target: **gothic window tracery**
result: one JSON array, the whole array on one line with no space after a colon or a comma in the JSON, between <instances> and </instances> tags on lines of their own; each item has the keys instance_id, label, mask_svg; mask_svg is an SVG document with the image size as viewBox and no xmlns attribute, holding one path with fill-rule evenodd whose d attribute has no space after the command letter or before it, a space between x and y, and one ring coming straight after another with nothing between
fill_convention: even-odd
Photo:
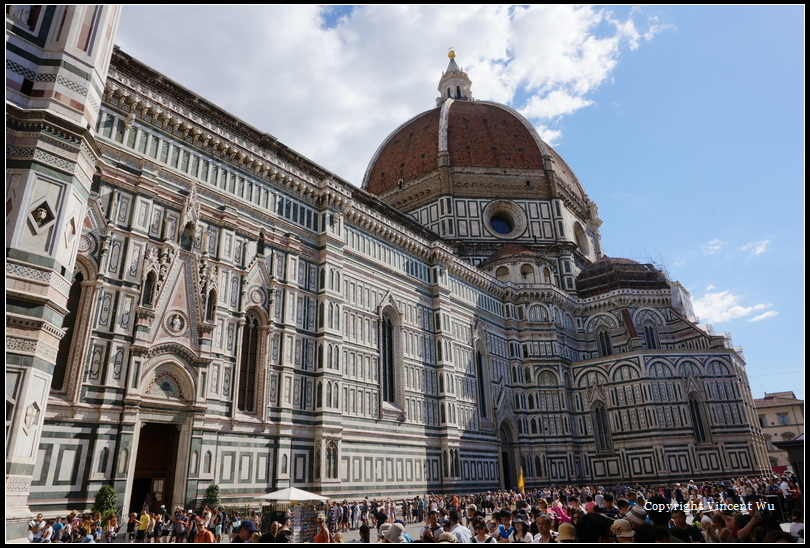
<instances>
[{"instance_id":1,"label":"gothic window tracery","mask_svg":"<svg viewBox=\"0 0 810 548\"><path fill-rule=\"evenodd\" d=\"M613 354L613 350L611 338L610 333L607 328L602 327L597 332L597 339L598 353L600 357L605 357L609 356Z\"/></svg>"},{"instance_id":2,"label":"gothic window tracery","mask_svg":"<svg viewBox=\"0 0 810 548\"><path fill-rule=\"evenodd\" d=\"M660 344L658 334L657 326L651 321L646 321L643 326L643 331L646 349L660 349Z\"/></svg>"},{"instance_id":3,"label":"gothic window tracery","mask_svg":"<svg viewBox=\"0 0 810 548\"><path fill-rule=\"evenodd\" d=\"M594 436L597 451L600 452L610 451L612 448L611 433L606 409L604 403L600 402L595 402L592 406L592 420Z\"/></svg>"},{"instance_id":4,"label":"gothic window tracery","mask_svg":"<svg viewBox=\"0 0 810 548\"><path fill-rule=\"evenodd\" d=\"M394 403L395 397L395 329L391 316L387 312L382 315L382 334L380 348L382 363L382 391L383 401Z\"/></svg>"},{"instance_id":5,"label":"gothic window tracery","mask_svg":"<svg viewBox=\"0 0 810 548\"><path fill-rule=\"evenodd\" d=\"M242 411L255 412L256 376L259 361L260 337L260 327L258 314L250 310L246 315L246 322L243 328L241 352L239 370L238 409Z\"/></svg>"}]
</instances>

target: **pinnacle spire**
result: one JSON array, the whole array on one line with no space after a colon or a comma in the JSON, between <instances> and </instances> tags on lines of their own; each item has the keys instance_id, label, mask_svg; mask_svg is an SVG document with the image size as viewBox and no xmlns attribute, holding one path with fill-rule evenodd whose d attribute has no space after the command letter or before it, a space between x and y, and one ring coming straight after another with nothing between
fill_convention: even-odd
<instances>
[{"instance_id":1,"label":"pinnacle spire","mask_svg":"<svg viewBox=\"0 0 810 548\"><path fill-rule=\"evenodd\" d=\"M440 95L436 100L437 107L441 105L448 99L461 100L474 100L470 91L472 83L468 76L458 65L455 60L456 54L452 45L448 52L448 56L450 59L447 69L442 75L438 87Z\"/></svg>"}]
</instances>

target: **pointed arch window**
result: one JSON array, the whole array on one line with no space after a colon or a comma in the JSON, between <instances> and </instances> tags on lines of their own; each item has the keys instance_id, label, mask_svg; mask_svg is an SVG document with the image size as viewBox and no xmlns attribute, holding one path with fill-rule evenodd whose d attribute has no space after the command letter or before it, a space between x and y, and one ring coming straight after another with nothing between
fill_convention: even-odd
<instances>
[{"instance_id":1,"label":"pointed arch window","mask_svg":"<svg viewBox=\"0 0 810 548\"><path fill-rule=\"evenodd\" d=\"M599 453L612 450L612 443L608 418L604 403L600 402L596 402L592 408L592 420L596 449Z\"/></svg>"},{"instance_id":2,"label":"pointed arch window","mask_svg":"<svg viewBox=\"0 0 810 548\"><path fill-rule=\"evenodd\" d=\"M208 297L206 305L206 322L212 322L215 320L216 308L217 295L216 291L213 289L208 293Z\"/></svg>"},{"instance_id":3,"label":"pointed arch window","mask_svg":"<svg viewBox=\"0 0 810 548\"><path fill-rule=\"evenodd\" d=\"M612 343L610 333L607 328L601 328L597 333L597 340L598 352L600 357L604 357L612 355L613 353Z\"/></svg>"},{"instance_id":4,"label":"pointed arch window","mask_svg":"<svg viewBox=\"0 0 810 548\"><path fill-rule=\"evenodd\" d=\"M395 399L395 341L394 339L395 335L394 324L389 314L385 313L382 318L381 356L382 360L382 389L383 401L394 403Z\"/></svg>"},{"instance_id":5,"label":"pointed arch window","mask_svg":"<svg viewBox=\"0 0 810 548\"><path fill-rule=\"evenodd\" d=\"M327 479L338 479L338 449L337 444L333 441L329 441L326 446L326 475Z\"/></svg>"},{"instance_id":6,"label":"pointed arch window","mask_svg":"<svg viewBox=\"0 0 810 548\"><path fill-rule=\"evenodd\" d=\"M65 333L60 341L53 374L51 381L51 390L63 390L69 363L69 359L73 341L73 337L76 330L79 310L82 294L82 284L84 277L80 271L75 277L68 294L67 309L68 311L63 320L62 327Z\"/></svg>"},{"instance_id":7,"label":"pointed arch window","mask_svg":"<svg viewBox=\"0 0 810 548\"><path fill-rule=\"evenodd\" d=\"M97 473L102 474L106 474L109 460L109 450L106 446L101 450L99 458Z\"/></svg>"},{"instance_id":8,"label":"pointed arch window","mask_svg":"<svg viewBox=\"0 0 810 548\"><path fill-rule=\"evenodd\" d=\"M157 276L154 270L151 270L147 275L143 285L142 304L145 307L152 307L154 303L156 288Z\"/></svg>"},{"instance_id":9,"label":"pointed arch window","mask_svg":"<svg viewBox=\"0 0 810 548\"><path fill-rule=\"evenodd\" d=\"M693 393L689 395L688 401L690 416L696 441L699 443L706 443L708 440L708 431L705 424L702 403L696 394Z\"/></svg>"},{"instance_id":10,"label":"pointed arch window","mask_svg":"<svg viewBox=\"0 0 810 548\"><path fill-rule=\"evenodd\" d=\"M651 322L645 322L643 328L643 332L645 341L645 345L647 349L660 349L660 340L659 342L657 327Z\"/></svg>"},{"instance_id":11,"label":"pointed arch window","mask_svg":"<svg viewBox=\"0 0 810 548\"><path fill-rule=\"evenodd\" d=\"M252 312L248 312L243 330L239 374L238 409L242 411L255 412L255 396L256 374L258 367L259 339L260 333L258 316Z\"/></svg>"}]
</instances>

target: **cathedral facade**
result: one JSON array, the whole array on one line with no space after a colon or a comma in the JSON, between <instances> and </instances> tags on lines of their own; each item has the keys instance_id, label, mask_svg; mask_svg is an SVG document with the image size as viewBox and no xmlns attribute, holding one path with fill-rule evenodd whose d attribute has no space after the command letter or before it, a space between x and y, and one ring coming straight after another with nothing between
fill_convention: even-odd
<instances>
[{"instance_id":1,"label":"cathedral facade","mask_svg":"<svg viewBox=\"0 0 810 548\"><path fill-rule=\"evenodd\" d=\"M490 490L515 486L522 469L527 486L697 479L759 473L768 464L742 356L726 337L708 333L697 325L687 291L653 265L609 257L603 251L598 210L571 169L522 116L505 105L473 99L470 80L453 59L440 79L437 106L402 124L381 144L358 188L112 46L120 10L109 6L20 6L7 9L7 191L6 486L9 539L32 512L53 513L88 507L100 486L114 484L126 513L152 494L156 504L193 506L211 483L219 484L225 503L250 502L267 492L293 485L337 498Z\"/></svg>"}]
</instances>

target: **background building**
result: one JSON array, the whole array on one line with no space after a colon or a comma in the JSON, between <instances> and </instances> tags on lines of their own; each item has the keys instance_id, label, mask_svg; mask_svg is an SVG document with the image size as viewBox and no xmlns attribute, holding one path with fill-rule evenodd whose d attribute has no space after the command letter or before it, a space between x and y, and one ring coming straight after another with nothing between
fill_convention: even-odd
<instances>
[{"instance_id":1,"label":"background building","mask_svg":"<svg viewBox=\"0 0 810 548\"><path fill-rule=\"evenodd\" d=\"M522 466L527 485L710 478L761 472L768 464L742 357L726 337L710 335L697 326L687 291L653 265L604 256L597 208L574 173L523 117L504 105L472 99L470 79L452 59L439 84L438 107L416 116L391 134L370 162L361 190L113 47L117 10L108 7L49 6L27 11L7 9L7 447L7 488L10 538L24 530L28 510L55 513L87 506L100 486L113 483L127 512L153 493L154 504L192 506L210 483L219 483L225 502L252 501L261 493L293 485L336 497L391 496L514 486Z\"/></svg>"},{"instance_id":2,"label":"background building","mask_svg":"<svg viewBox=\"0 0 810 548\"><path fill-rule=\"evenodd\" d=\"M791 464L786 451L777 447L772 443L790 441L804 434L804 401L797 399L793 391L765 393L765 397L754 400L758 415L759 422L767 445L769 462L774 471L781 473Z\"/></svg>"}]
</instances>

